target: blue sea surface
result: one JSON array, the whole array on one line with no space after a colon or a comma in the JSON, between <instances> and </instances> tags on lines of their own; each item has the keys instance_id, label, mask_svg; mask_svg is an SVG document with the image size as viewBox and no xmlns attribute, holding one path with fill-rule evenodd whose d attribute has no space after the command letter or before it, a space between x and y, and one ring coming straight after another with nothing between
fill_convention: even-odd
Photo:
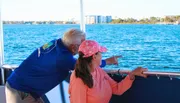
<instances>
[{"instance_id":1,"label":"blue sea surface","mask_svg":"<svg viewBox=\"0 0 180 103\"><path fill-rule=\"evenodd\" d=\"M120 25L104 24L102 25L86 25L86 29L87 39L97 40L101 45L108 47L108 52L103 54L103 58L107 58L114 55L122 55L122 58L119 59L119 66L110 65L112 66L106 66L106 68L111 69L117 69L121 68L126 69L132 69L138 66L148 67L149 71L167 71L180 72L180 25L136 25L128 24ZM53 39L56 39L62 36L65 31L71 28L80 28L80 25L4 25L4 44L5 64L14 64L18 65L27 57L37 48L50 41ZM61 99L59 85L54 88L46 94L51 103L62 103ZM66 103L69 103L68 87L68 83L63 82Z\"/></svg>"},{"instance_id":2,"label":"blue sea surface","mask_svg":"<svg viewBox=\"0 0 180 103\"><path fill-rule=\"evenodd\" d=\"M97 40L101 45L108 47L108 52L103 54L103 59L115 55L122 55L123 57L119 59L119 66L108 66L105 68L123 68L132 69L138 66L141 66L149 68L149 70L168 71L180 71L180 25L141 25L123 24L119 25L109 24L101 24L96 25L86 25L87 39ZM18 65L32 52L37 48L45 43L57 38L62 37L63 33L67 30L71 28L80 28L80 26L72 24L70 25L4 25L4 44L5 64L14 64Z\"/></svg>"}]
</instances>

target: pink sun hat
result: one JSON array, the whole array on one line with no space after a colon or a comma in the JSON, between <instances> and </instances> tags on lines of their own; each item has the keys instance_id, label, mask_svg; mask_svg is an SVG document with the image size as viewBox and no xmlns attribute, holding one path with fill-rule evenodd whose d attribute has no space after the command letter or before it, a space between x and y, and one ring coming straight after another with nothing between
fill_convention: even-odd
<instances>
[{"instance_id":1,"label":"pink sun hat","mask_svg":"<svg viewBox=\"0 0 180 103\"><path fill-rule=\"evenodd\" d=\"M90 40L86 40L82 42L80 46L78 51L83 53L85 55L82 57L89 57L98 52L106 52L107 50L107 48L99 45L96 41Z\"/></svg>"}]
</instances>

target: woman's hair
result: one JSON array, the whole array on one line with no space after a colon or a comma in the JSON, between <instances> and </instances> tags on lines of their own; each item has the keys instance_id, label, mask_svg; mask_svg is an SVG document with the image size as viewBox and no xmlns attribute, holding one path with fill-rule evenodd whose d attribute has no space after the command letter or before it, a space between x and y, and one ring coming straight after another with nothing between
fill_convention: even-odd
<instances>
[{"instance_id":1,"label":"woman's hair","mask_svg":"<svg viewBox=\"0 0 180 103\"><path fill-rule=\"evenodd\" d=\"M85 55L81 52L79 52L79 57L76 63L75 70L75 76L78 78L82 79L82 80L84 83L86 85L90 88L94 87L93 86L93 79L91 74L89 65L92 61L92 56L88 57L82 57Z\"/></svg>"}]
</instances>

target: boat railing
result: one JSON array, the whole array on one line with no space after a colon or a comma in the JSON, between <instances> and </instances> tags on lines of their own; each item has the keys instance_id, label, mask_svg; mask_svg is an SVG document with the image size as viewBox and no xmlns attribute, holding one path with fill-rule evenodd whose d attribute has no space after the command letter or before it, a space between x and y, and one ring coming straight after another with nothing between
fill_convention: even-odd
<instances>
[{"instance_id":1,"label":"boat railing","mask_svg":"<svg viewBox=\"0 0 180 103\"><path fill-rule=\"evenodd\" d=\"M147 71L142 73L145 74L153 76L157 76L158 80L160 76L167 76L171 78L176 77L180 77L180 72L173 72L159 71ZM127 70L115 69L104 69L106 72L113 75L114 74L118 74L123 76L125 74L129 74L127 73L131 72L131 70ZM15 65L11 65L5 64L0 67L0 68L9 70L13 70L19 66Z\"/></svg>"},{"instance_id":2,"label":"boat railing","mask_svg":"<svg viewBox=\"0 0 180 103\"><path fill-rule=\"evenodd\" d=\"M174 78L180 77L180 72L172 72L156 71L146 71L148 72L143 72L143 74L146 74L152 76L157 76L157 79L160 79L160 76L165 76L170 78L171 81L173 77ZM107 73L111 75L112 79L114 75L114 77L116 77L115 75L123 76L129 74L130 71L131 73L131 70L123 69L115 69L117 68L111 69L113 68L109 69L105 68L107 69L104 69ZM18 67L17 65L11 65L5 64L1 66L0 67L0 68L4 70L5 71L12 71ZM62 103L66 103L64 91L63 83L60 83L59 88L60 86L60 94ZM3 77L6 78L8 77Z\"/></svg>"},{"instance_id":3,"label":"boat railing","mask_svg":"<svg viewBox=\"0 0 180 103\"><path fill-rule=\"evenodd\" d=\"M0 68L4 69L13 70L17 68L18 66L17 65L13 65L3 64Z\"/></svg>"},{"instance_id":4,"label":"boat railing","mask_svg":"<svg viewBox=\"0 0 180 103\"><path fill-rule=\"evenodd\" d=\"M171 78L176 78L180 77L180 72L173 72L159 71L145 71L147 72L143 72L143 74L147 74L149 76L156 76L158 80L159 78L160 80L160 76L165 76L170 78L171 81L173 79ZM113 75L113 74L117 74L123 76L125 75L123 74L129 74L130 71L131 73L131 70L127 70L115 69L117 70L113 69L105 69L106 72Z\"/></svg>"}]
</instances>

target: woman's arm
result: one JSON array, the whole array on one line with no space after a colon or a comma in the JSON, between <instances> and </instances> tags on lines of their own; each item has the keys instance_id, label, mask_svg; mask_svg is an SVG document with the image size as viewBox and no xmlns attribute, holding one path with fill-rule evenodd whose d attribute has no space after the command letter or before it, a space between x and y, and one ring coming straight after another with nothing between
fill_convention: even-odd
<instances>
[{"instance_id":1,"label":"woman's arm","mask_svg":"<svg viewBox=\"0 0 180 103\"><path fill-rule=\"evenodd\" d=\"M112 90L113 94L121 95L131 87L133 82L135 78L135 74L137 76L145 77L146 79L147 75L145 75L142 73L148 70L145 68L144 68L139 67L135 69L128 74L125 78L126 79L124 79L120 82L118 83L111 78L108 74L104 72L105 74L105 76L108 80L112 88Z\"/></svg>"},{"instance_id":2,"label":"woman's arm","mask_svg":"<svg viewBox=\"0 0 180 103\"><path fill-rule=\"evenodd\" d=\"M121 95L131 87L134 80L131 80L129 75L124 78L126 79L124 79L120 82L118 83L115 81L106 73L106 77L108 81L109 82L112 89L112 93L114 94Z\"/></svg>"}]
</instances>

